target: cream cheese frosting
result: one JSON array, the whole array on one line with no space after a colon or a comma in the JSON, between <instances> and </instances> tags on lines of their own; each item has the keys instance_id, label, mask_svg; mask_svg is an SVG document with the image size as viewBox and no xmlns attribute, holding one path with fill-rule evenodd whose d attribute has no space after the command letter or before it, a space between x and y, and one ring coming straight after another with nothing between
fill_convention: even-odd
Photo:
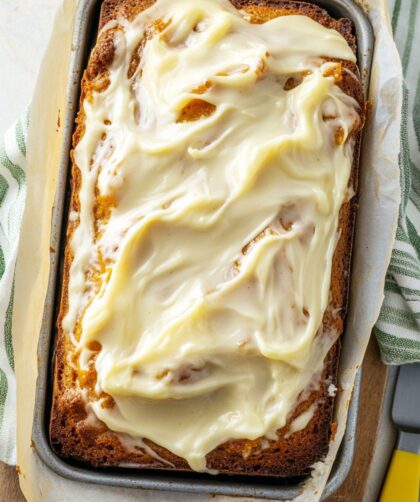
<instances>
[{"instance_id":1,"label":"cream cheese frosting","mask_svg":"<svg viewBox=\"0 0 420 502\"><path fill-rule=\"evenodd\" d=\"M358 103L339 88L334 79L336 63L326 62L327 57L355 62L355 56L342 36L305 16L282 16L262 24L253 24L226 0L160 0L130 21L123 19L102 29L114 29L115 57L109 69L109 87L84 100L85 131L74 151L74 160L81 172L80 209L70 243L73 256L68 291L68 310L61 327L73 338L81 369L89 368L93 341L102 347L95 360L97 394L104 392L113 398L114 407L102 407L100 398L90 404L96 416L112 430L157 443L185 459L194 470L206 471L206 454L225 441L235 439L276 438L276 431L284 426L302 391L319 375L334 337L320 334L323 316L328 304L332 261L337 238L339 210L346 198L354 147L350 134L359 120ZM95 222L94 209L98 195L111 203L108 216ZM141 47L140 63L131 72L132 56ZM79 323L81 335L75 335Z\"/></svg>"}]
</instances>

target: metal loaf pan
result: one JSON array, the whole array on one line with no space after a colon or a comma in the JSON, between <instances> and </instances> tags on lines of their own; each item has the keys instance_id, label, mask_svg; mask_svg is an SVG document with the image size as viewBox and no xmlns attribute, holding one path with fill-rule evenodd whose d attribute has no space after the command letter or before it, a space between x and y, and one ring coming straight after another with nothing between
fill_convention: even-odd
<instances>
[{"instance_id":1,"label":"metal loaf pan","mask_svg":"<svg viewBox=\"0 0 420 502\"><path fill-rule=\"evenodd\" d=\"M50 446L48 428L51 405L53 366L58 293L60 289L60 283L69 191L69 176L71 140L80 91L80 81L89 53L95 42L96 38L101 0L79 0L74 29L69 76L67 106L64 124L64 140L59 169L57 191L52 220L51 248L57 251L51 254L51 267L38 348L38 374L32 436L36 452L45 464L56 473L69 479L98 484L134 488L249 497L282 500L292 499L300 493L302 480L256 479L251 477L213 476L194 473L175 473L128 469L95 469L65 461L56 455ZM374 39L370 22L362 10L351 0L305 0L323 7L335 18L346 17L354 22L358 45L358 63L361 73L364 90L367 96ZM353 461L361 375L360 370L357 376L349 409L345 434L322 498L323 501L338 488L347 476ZM352 337L351 333L345 332L343 336Z\"/></svg>"}]
</instances>

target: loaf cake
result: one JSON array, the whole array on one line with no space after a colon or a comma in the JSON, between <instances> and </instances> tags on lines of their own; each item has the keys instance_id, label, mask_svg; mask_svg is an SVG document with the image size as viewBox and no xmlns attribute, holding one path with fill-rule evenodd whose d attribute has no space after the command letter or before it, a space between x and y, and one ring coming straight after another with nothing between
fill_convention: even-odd
<instances>
[{"instance_id":1,"label":"loaf cake","mask_svg":"<svg viewBox=\"0 0 420 502\"><path fill-rule=\"evenodd\" d=\"M314 4L284 0L103 0L98 37L82 79L80 105L73 139L71 193L56 343L53 396L50 423L50 443L59 456L90 466L201 472L286 478L307 475L312 465L324 457L334 428L333 414L340 341L346 311L358 170L358 147L366 110L356 59L356 43L350 19L335 19Z\"/></svg>"}]
</instances>

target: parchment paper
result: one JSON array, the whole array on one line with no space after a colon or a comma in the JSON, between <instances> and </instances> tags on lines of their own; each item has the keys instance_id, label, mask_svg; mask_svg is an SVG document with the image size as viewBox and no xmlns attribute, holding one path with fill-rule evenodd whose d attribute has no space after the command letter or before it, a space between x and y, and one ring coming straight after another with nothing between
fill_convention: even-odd
<instances>
[{"instance_id":1,"label":"parchment paper","mask_svg":"<svg viewBox=\"0 0 420 502\"><path fill-rule=\"evenodd\" d=\"M15 307L13 317L13 337L16 362L17 392L18 469L22 491L29 501L72 501L76 500L110 502L142 500L185 501L185 494L103 487L70 481L55 474L42 464L31 445L31 436L37 367L37 345L49 272L51 215L55 196L56 182L63 137L59 117L64 117L70 54L72 50L72 30L77 0L64 0L57 14L51 39L42 64L33 100L28 146L28 191L16 274ZM372 107L365 129L361 162L359 199L349 311L340 364L339 389L336 404L337 433L325 461L317 465L312 478L307 482L303 494L295 500L306 501L319 500L344 432L347 411L356 371L361 364L372 328L378 316L383 297L384 280L395 234L400 196L398 158L399 148L402 75L400 61L392 36L387 8L384 0L365 0L363 5L373 23L376 39L369 97ZM230 500L230 497L195 496L188 493L189 501Z\"/></svg>"}]
</instances>

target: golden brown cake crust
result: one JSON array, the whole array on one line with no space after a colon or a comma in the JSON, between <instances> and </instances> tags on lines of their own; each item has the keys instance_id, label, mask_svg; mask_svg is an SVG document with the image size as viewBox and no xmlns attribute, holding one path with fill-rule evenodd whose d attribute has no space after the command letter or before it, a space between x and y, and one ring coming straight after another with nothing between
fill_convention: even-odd
<instances>
[{"instance_id":1,"label":"golden brown cake crust","mask_svg":"<svg viewBox=\"0 0 420 502\"><path fill-rule=\"evenodd\" d=\"M57 454L64 458L75 460L94 467L106 467L133 464L133 468L190 471L186 461L150 441L144 440L162 458L172 463L173 467L160 461L141 449L126 449L121 443L118 435L99 422L93 423L89 420L85 402L77 386L78 373L66 362L72 354L72 344L62 329L61 322L68 309L68 291L69 271L73 257L69 244L65 250L60 312L57 321L57 341L55 361L53 399L50 422L50 442ZM326 357L320 387L307 393L296 407L284 428L279 431L279 440L264 442L264 449L261 440L234 440L221 445L207 455L207 466L222 473L261 476L294 477L308 474L311 465L324 457L327 452L332 429L334 398L327 393L330 383L336 383L340 343L338 339ZM347 303L352 242L356 203L355 197L342 206L339 219L340 237L333 258L329 310L324 314L323 328L342 334ZM342 34L355 52L356 44L351 21L347 19L335 20L324 10L312 4L283 0L231 0L233 5L250 13L254 22L262 22L281 15L300 14L308 16L327 27L335 29ZM101 35L90 59L82 80L81 104L77 118L73 142L74 149L84 134L84 115L82 103L94 90L99 91L108 85L108 68L114 58L113 31L109 30ZM104 0L101 11L100 28L109 21L123 16L129 19L152 4L154 0ZM347 62L341 63L353 72L344 72L340 87L360 103L362 123L364 120L365 106L360 80L351 75L360 75L355 64ZM287 435L292 420L313 404L317 403L316 411L305 429ZM79 191L81 183L81 174L72 156L73 163L72 170L70 210L79 211ZM349 185L356 191L357 187L359 132L356 138L356 145ZM67 229L67 243L79 222L69 221Z\"/></svg>"}]
</instances>

